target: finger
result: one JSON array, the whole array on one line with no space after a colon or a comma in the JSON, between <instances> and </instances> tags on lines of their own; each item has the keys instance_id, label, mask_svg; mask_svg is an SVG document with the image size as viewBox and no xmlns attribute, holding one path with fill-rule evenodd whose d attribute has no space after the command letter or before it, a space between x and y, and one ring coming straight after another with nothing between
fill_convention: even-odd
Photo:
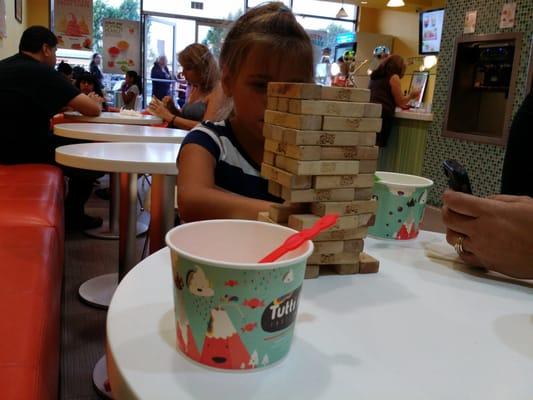
<instances>
[{"instance_id":1,"label":"finger","mask_svg":"<svg viewBox=\"0 0 533 400\"><path fill-rule=\"evenodd\" d=\"M488 199L499 201L514 203L517 202L521 202L532 199L527 196L506 195L504 194L496 194L498 195L493 195L488 197Z\"/></svg>"},{"instance_id":2,"label":"finger","mask_svg":"<svg viewBox=\"0 0 533 400\"><path fill-rule=\"evenodd\" d=\"M442 207L442 219L447 228L465 235L469 235L473 230L472 223L476 218L457 213L449 208L447 205Z\"/></svg>"},{"instance_id":3,"label":"finger","mask_svg":"<svg viewBox=\"0 0 533 400\"><path fill-rule=\"evenodd\" d=\"M451 190L446 190L442 197L444 204L451 210L459 214L473 217L477 217L485 213L486 210L490 205L491 200L481 198L471 195Z\"/></svg>"},{"instance_id":4,"label":"finger","mask_svg":"<svg viewBox=\"0 0 533 400\"><path fill-rule=\"evenodd\" d=\"M459 255L475 255L474 251L473 253L472 240L468 236L452 230L447 230L446 236L446 240L450 245L454 247L459 242L459 238L462 237L462 243L463 253Z\"/></svg>"}]
</instances>

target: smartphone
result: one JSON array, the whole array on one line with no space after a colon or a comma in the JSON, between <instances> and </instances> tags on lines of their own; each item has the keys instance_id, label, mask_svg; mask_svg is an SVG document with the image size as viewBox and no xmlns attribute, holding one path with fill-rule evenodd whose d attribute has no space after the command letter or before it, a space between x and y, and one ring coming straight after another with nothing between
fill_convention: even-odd
<instances>
[{"instance_id":1,"label":"smartphone","mask_svg":"<svg viewBox=\"0 0 533 400\"><path fill-rule=\"evenodd\" d=\"M443 166L444 172L448 179L449 187L456 191L465 193L472 194L471 186L468 175L466 170L460 163L453 159L448 159L443 162Z\"/></svg>"}]
</instances>

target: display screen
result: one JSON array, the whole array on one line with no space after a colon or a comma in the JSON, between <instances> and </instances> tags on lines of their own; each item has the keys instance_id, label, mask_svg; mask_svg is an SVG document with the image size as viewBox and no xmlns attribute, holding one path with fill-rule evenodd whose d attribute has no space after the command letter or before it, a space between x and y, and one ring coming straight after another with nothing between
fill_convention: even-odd
<instances>
[{"instance_id":1,"label":"display screen","mask_svg":"<svg viewBox=\"0 0 533 400\"><path fill-rule=\"evenodd\" d=\"M419 32L419 54L437 54L440 50L440 45L441 41L444 17L444 9L438 9L434 10L426 11L420 13Z\"/></svg>"}]
</instances>

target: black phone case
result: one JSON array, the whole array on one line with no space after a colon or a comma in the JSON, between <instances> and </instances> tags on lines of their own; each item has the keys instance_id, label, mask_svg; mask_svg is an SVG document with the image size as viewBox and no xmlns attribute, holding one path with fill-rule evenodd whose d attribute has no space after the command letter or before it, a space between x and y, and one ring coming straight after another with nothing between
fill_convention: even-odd
<instances>
[{"instance_id":1,"label":"black phone case","mask_svg":"<svg viewBox=\"0 0 533 400\"><path fill-rule=\"evenodd\" d=\"M450 188L456 191L465 193L472 194L472 191L468 175L465 168L461 164L455 160L451 159L443 161L443 166L444 172L448 179L448 183Z\"/></svg>"}]
</instances>

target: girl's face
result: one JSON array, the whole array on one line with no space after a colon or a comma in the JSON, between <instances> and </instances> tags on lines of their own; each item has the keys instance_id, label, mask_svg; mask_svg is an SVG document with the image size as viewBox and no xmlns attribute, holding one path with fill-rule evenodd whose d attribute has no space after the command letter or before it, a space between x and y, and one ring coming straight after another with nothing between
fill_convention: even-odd
<instances>
[{"instance_id":1,"label":"girl's face","mask_svg":"<svg viewBox=\"0 0 533 400\"><path fill-rule=\"evenodd\" d=\"M309 83L309 77L306 68L299 62L297 54L284 54L282 58L273 56L271 49L262 45L254 45L245 59L233 75L227 71L223 71L222 84L226 95L233 98L235 116L232 122L257 138L263 140L262 132L264 121L264 114L267 102L267 82L284 82Z\"/></svg>"},{"instance_id":2,"label":"girl's face","mask_svg":"<svg viewBox=\"0 0 533 400\"><path fill-rule=\"evenodd\" d=\"M202 78L200 72L196 69L188 69L184 68L183 71L183 75L189 84L193 85L197 85L201 83L202 82Z\"/></svg>"},{"instance_id":3,"label":"girl's face","mask_svg":"<svg viewBox=\"0 0 533 400\"><path fill-rule=\"evenodd\" d=\"M86 81L81 81L80 84L80 91L85 94L88 94L94 91L94 86L93 84Z\"/></svg>"},{"instance_id":4,"label":"girl's face","mask_svg":"<svg viewBox=\"0 0 533 400\"><path fill-rule=\"evenodd\" d=\"M130 76L129 75L125 75L125 81L127 85L131 85L133 82L133 78Z\"/></svg>"},{"instance_id":5,"label":"girl's face","mask_svg":"<svg viewBox=\"0 0 533 400\"><path fill-rule=\"evenodd\" d=\"M96 65L100 65L102 58L100 55L98 55L94 57L94 61Z\"/></svg>"}]
</instances>

